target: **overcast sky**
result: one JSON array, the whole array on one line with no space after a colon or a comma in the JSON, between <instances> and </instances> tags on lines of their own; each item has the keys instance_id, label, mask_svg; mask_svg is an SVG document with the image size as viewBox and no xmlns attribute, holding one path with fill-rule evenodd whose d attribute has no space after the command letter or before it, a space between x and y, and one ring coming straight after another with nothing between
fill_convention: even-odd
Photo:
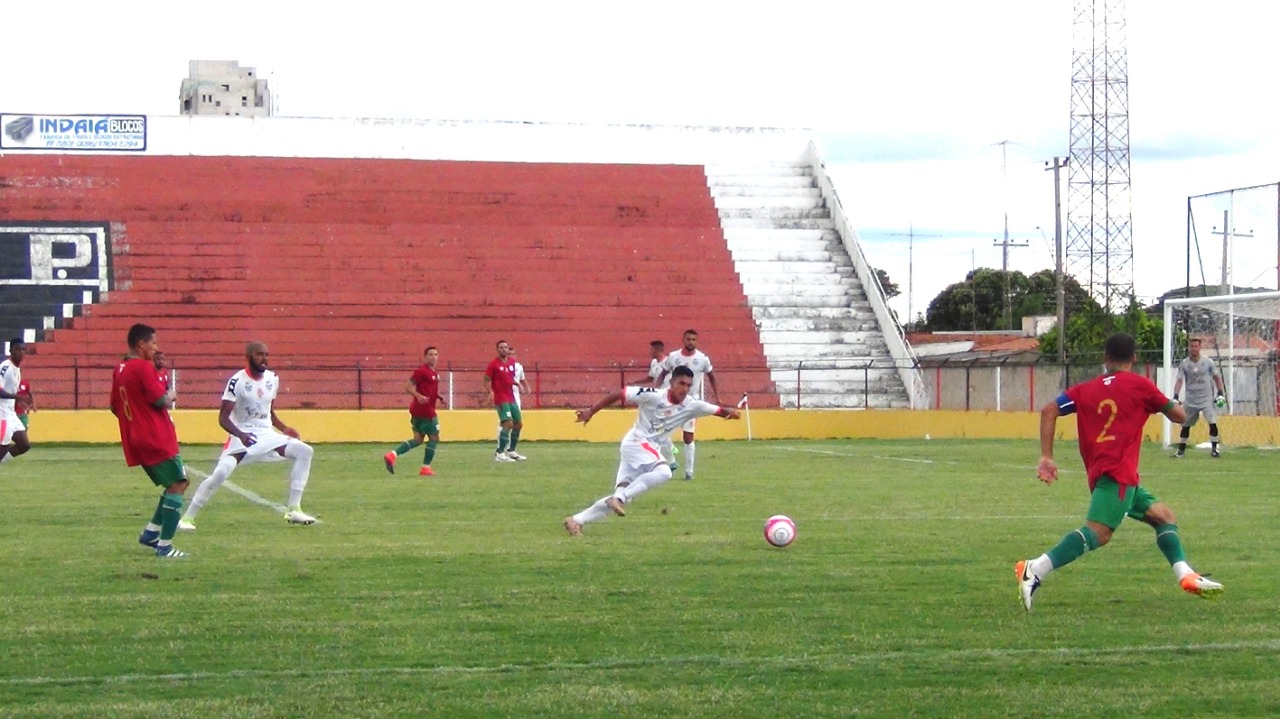
<instances>
[{"instance_id":1,"label":"overcast sky","mask_svg":"<svg viewBox=\"0 0 1280 719\"><path fill-rule=\"evenodd\" d=\"M282 115L812 127L871 261L908 290L908 230L914 235L913 312L973 266L1000 266L1005 213L1011 239L1027 243L1009 252L1010 267L1028 272L1052 266L1053 185L1043 162L1068 153L1073 0L1000 0L818 3L810 2L397 2L378 0L327 6L268 0L207 3L135 2L122 6L74 0L6 15L5 66L0 71L0 112L177 114L178 89L192 59L237 60L268 78ZM1185 282L1188 196L1280 180L1280 140L1275 129L1274 34L1280 23L1280 3L1257 0L1128 0L1127 9L1135 283L1138 294L1149 298ZM1234 228L1254 238L1236 240L1236 284L1276 287L1276 198L1273 192L1236 195ZM1211 254L1228 198L1196 201L1197 234ZM905 296L893 304L904 317L909 303ZM1205 272L1217 281L1217 259Z\"/></svg>"}]
</instances>

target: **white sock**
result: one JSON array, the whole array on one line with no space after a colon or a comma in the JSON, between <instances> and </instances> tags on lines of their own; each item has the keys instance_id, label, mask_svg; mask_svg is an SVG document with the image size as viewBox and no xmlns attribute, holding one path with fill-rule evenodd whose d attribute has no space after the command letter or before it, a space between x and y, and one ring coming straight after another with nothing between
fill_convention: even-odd
<instances>
[{"instance_id":1,"label":"white sock","mask_svg":"<svg viewBox=\"0 0 1280 719\"><path fill-rule=\"evenodd\" d=\"M1195 573L1191 566L1185 561L1179 561L1172 565L1173 572L1175 573L1176 578L1180 581L1186 576Z\"/></svg>"},{"instance_id":2,"label":"white sock","mask_svg":"<svg viewBox=\"0 0 1280 719\"><path fill-rule=\"evenodd\" d=\"M1052 562L1046 553L1031 561L1030 566L1030 571L1042 580L1054 569Z\"/></svg>"},{"instance_id":3,"label":"white sock","mask_svg":"<svg viewBox=\"0 0 1280 719\"><path fill-rule=\"evenodd\" d=\"M194 520L201 509L237 467L238 463L234 457L229 455L221 458L215 468L213 473L201 482L186 509L183 518L189 520Z\"/></svg>"},{"instance_id":4,"label":"white sock","mask_svg":"<svg viewBox=\"0 0 1280 719\"><path fill-rule=\"evenodd\" d=\"M284 456L293 460L290 476L287 507L300 507L302 495L309 478L309 472L314 451L309 445L299 440L291 439L285 447Z\"/></svg>"},{"instance_id":5,"label":"white sock","mask_svg":"<svg viewBox=\"0 0 1280 719\"><path fill-rule=\"evenodd\" d=\"M686 456L685 461L685 475L693 475L695 464L695 442L689 442L684 444Z\"/></svg>"},{"instance_id":6,"label":"white sock","mask_svg":"<svg viewBox=\"0 0 1280 719\"><path fill-rule=\"evenodd\" d=\"M606 500L610 499L613 495L602 498L589 507L574 515L573 519L581 524L585 524L603 519L612 512L605 504Z\"/></svg>"},{"instance_id":7,"label":"white sock","mask_svg":"<svg viewBox=\"0 0 1280 719\"><path fill-rule=\"evenodd\" d=\"M656 468L642 475L636 479L628 486L619 490L614 494L625 502L629 502L638 495L662 484L671 479L672 475L669 466L665 464L659 464Z\"/></svg>"}]
</instances>

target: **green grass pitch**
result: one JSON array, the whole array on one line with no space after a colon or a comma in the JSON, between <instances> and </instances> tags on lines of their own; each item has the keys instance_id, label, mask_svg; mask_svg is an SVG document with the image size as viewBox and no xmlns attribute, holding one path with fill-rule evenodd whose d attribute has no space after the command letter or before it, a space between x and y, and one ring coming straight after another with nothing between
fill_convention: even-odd
<instances>
[{"instance_id":1,"label":"green grass pitch","mask_svg":"<svg viewBox=\"0 0 1280 719\"><path fill-rule=\"evenodd\" d=\"M610 490L618 456L615 444L525 443L526 463L494 464L490 445L445 443L435 462L436 478L417 477L418 450L402 458L397 476L386 475L376 445L319 445L303 507L323 520L313 527L288 527L277 513L223 488L178 545L194 557L161 563L135 541L158 496L140 470L124 467L118 447L40 447L29 454L0 466L0 716L9 717L853 717L1272 717L1280 715L1280 624L1277 620L1277 524L1280 454L1237 449L1214 461L1202 450L1176 462L1153 444L1144 448L1144 483L1175 509L1192 565L1227 585L1223 598L1208 602L1180 592L1146 525L1126 522L1110 545L1049 576L1030 615L1020 606L1011 565L1044 551L1081 523L1087 496L1075 446L1059 442L1060 483L1048 488L1033 479L1038 446L1025 441L700 442L696 481L675 480L638 498L625 518L610 517L570 539L560 522ZM244 468L231 481L276 503L284 500L287 463ZM795 518L800 536L785 550L764 543L761 523L776 512ZM191 445L183 451L190 468L210 472L217 448Z\"/></svg>"}]
</instances>

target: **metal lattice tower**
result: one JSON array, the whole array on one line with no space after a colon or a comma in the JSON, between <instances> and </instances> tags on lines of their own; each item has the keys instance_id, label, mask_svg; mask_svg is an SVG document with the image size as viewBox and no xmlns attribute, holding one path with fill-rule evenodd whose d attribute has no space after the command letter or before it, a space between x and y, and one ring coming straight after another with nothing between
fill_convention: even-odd
<instances>
[{"instance_id":1,"label":"metal lattice tower","mask_svg":"<svg viewBox=\"0 0 1280 719\"><path fill-rule=\"evenodd\" d=\"M1109 311L1122 311L1133 297L1133 249L1132 238L1126 26L1123 0L1075 0L1074 10L1070 138L1065 244L1066 270Z\"/></svg>"}]
</instances>

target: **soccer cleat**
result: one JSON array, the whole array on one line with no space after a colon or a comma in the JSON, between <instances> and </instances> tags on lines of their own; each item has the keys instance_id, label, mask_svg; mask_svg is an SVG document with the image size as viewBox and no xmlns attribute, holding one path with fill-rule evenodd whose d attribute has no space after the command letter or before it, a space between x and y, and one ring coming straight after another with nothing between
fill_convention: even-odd
<instances>
[{"instance_id":1,"label":"soccer cleat","mask_svg":"<svg viewBox=\"0 0 1280 719\"><path fill-rule=\"evenodd\" d=\"M509 459L513 461L526 461L528 458L518 453L513 450L511 450L506 453L506 455Z\"/></svg>"},{"instance_id":2,"label":"soccer cleat","mask_svg":"<svg viewBox=\"0 0 1280 719\"><path fill-rule=\"evenodd\" d=\"M1196 573L1192 573L1183 577L1180 581L1181 588L1188 593L1196 595L1206 599L1214 599L1224 592L1224 586L1220 583L1214 581Z\"/></svg>"},{"instance_id":3,"label":"soccer cleat","mask_svg":"<svg viewBox=\"0 0 1280 719\"><path fill-rule=\"evenodd\" d=\"M395 465L397 457L396 453L393 450L383 455L384 463L387 470L391 474L395 474Z\"/></svg>"},{"instance_id":4,"label":"soccer cleat","mask_svg":"<svg viewBox=\"0 0 1280 719\"><path fill-rule=\"evenodd\" d=\"M419 472L419 476L434 476L434 472L429 465L425 465L421 467Z\"/></svg>"},{"instance_id":5,"label":"soccer cleat","mask_svg":"<svg viewBox=\"0 0 1280 719\"><path fill-rule=\"evenodd\" d=\"M142 545L153 549L157 547L159 540L159 533L144 530L139 537L138 542Z\"/></svg>"},{"instance_id":6,"label":"soccer cleat","mask_svg":"<svg viewBox=\"0 0 1280 719\"><path fill-rule=\"evenodd\" d=\"M582 524L575 520L573 516L565 517L564 526L570 536L581 536L582 530Z\"/></svg>"},{"instance_id":7,"label":"soccer cleat","mask_svg":"<svg viewBox=\"0 0 1280 719\"><path fill-rule=\"evenodd\" d=\"M494 456L494 462L514 462L518 460L516 460L510 457L508 453L502 452L496 452Z\"/></svg>"},{"instance_id":8,"label":"soccer cleat","mask_svg":"<svg viewBox=\"0 0 1280 719\"><path fill-rule=\"evenodd\" d=\"M1172 458L1179 459L1184 458L1184 451L1182 450L1178 450L1173 456L1172 454Z\"/></svg>"},{"instance_id":9,"label":"soccer cleat","mask_svg":"<svg viewBox=\"0 0 1280 719\"><path fill-rule=\"evenodd\" d=\"M157 546L156 551L157 557L163 559L180 559L189 557L189 554L180 550L173 545Z\"/></svg>"},{"instance_id":10,"label":"soccer cleat","mask_svg":"<svg viewBox=\"0 0 1280 719\"><path fill-rule=\"evenodd\" d=\"M184 531L196 531L197 528L193 521L186 518L179 519L178 529Z\"/></svg>"},{"instance_id":11,"label":"soccer cleat","mask_svg":"<svg viewBox=\"0 0 1280 719\"><path fill-rule=\"evenodd\" d=\"M313 524L317 521L315 517L309 515L301 511L300 507L291 507L284 515L284 519L288 524L303 525L309 525Z\"/></svg>"},{"instance_id":12,"label":"soccer cleat","mask_svg":"<svg viewBox=\"0 0 1280 719\"><path fill-rule=\"evenodd\" d=\"M1032 608L1033 598L1041 583L1040 578L1030 571L1031 560L1024 560L1016 563L1015 571L1019 586L1019 594L1025 609L1029 612Z\"/></svg>"},{"instance_id":13,"label":"soccer cleat","mask_svg":"<svg viewBox=\"0 0 1280 719\"><path fill-rule=\"evenodd\" d=\"M618 517L626 517L626 512L623 503L618 497L610 497L605 502L606 506L614 512Z\"/></svg>"},{"instance_id":14,"label":"soccer cleat","mask_svg":"<svg viewBox=\"0 0 1280 719\"><path fill-rule=\"evenodd\" d=\"M1210 457L1214 458L1219 458L1221 455L1218 449L1216 447L1212 449Z\"/></svg>"},{"instance_id":15,"label":"soccer cleat","mask_svg":"<svg viewBox=\"0 0 1280 719\"><path fill-rule=\"evenodd\" d=\"M680 468L677 462L673 461L667 463L670 470L674 473Z\"/></svg>"},{"instance_id":16,"label":"soccer cleat","mask_svg":"<svg viewBox=\"0 0 1280 719\"><path fill-rule=\"evenodd\" d=\"M686 482L687 481L693 480L694 476L692 472L688 471L686 471L683 478Z\"/></svg>"}]
</instances>

